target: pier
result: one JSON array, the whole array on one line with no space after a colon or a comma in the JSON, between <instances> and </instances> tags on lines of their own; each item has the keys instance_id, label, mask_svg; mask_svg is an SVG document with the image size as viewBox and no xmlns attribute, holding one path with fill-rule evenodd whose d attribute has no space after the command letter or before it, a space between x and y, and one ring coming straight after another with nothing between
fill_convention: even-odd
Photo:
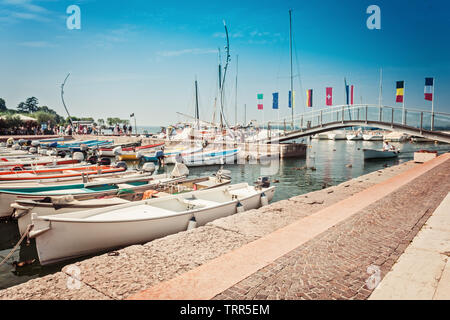
<instances>
[{"instance_id":1,"label":"pier","mask_svg":"<svg viewBox=\"0 0 450 320\"><path fill-rule=\"evenodd\" d=\"M450 188L450 154L446 153L422 164L410 162L376 171L328 188L276 202L267 206L214 221L202 227L172 235L141 245L135 245L68 265L59 272L0 291L0 299L295 299L368 299L375 290L367 283L375 275L379 276L381 290L388 274L400 264L407 249L431 216L438 216L441 226L449 224L448 218L438 213L437 209L448 195ZM444 254L439 265L434 270L438 273L448 269L448 257ZM448 239L438 249L444 253L450 251ZM441 287L439 297L448 297L448 291ZM432 219L424 228L433 228Z\"/></svg>"}]
</instances>

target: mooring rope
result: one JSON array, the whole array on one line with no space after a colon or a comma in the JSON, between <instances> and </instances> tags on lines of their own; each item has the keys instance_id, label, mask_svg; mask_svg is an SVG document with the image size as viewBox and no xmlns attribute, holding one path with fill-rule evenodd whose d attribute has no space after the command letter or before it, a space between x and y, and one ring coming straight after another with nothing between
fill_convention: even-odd
<instances>
[{"instance_id":1,"label":"mooring rope","mask_svg":"<svg viewBox=\"0 0 450 320\"><path fill-rule=\"evenodd\" d=\"M23 234L21 238L18 243L17 243L6 257L0 262L0 266L8 260L17 249L25 238L26 237L27 237L29 233L32 229L35 226L31 224L29 224L26 230Z\"/></svg>"}]
</instances>

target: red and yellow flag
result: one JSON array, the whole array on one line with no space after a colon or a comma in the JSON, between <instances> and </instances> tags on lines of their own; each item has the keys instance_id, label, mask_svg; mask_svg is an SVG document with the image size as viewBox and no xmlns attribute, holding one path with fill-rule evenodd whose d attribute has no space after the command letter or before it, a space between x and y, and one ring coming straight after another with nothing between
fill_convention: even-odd
<instances>
[{"instance_id":1,"label":"red and yellow flag","mask_svg":"<svg viewBox=\"0 0 450 320\"><path fill-rule=\"evenodd\" d=\"M401 103L403 102L404 94L404 81L397 81L396 84L396 101L397 103Z\"/></svg>"}]
</instances>

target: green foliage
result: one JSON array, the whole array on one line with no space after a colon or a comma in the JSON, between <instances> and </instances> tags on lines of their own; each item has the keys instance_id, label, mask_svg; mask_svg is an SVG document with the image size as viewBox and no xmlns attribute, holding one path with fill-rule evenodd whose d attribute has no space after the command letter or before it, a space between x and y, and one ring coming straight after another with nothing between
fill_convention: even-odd
<instances>
[{"instance_id":1,"label":"green foliage","mask_svg":"<svg viewBox=\"0 0 450 320\"><path fill-rule=\"evenodd\" d=\"M37 122L40 124L44 123L48 123L49 120L50 122L50 124L53 125L57 124L56 117L56 115L51 113L42 111L39 111L32 114L33 117L36 118Z\"/></svg>"},{"instance_id":2,"label":"green foliage","mask_svg":"<svg viewBox=\"0 0 450 320\"><path fill-rule=\"evenodd\" d=\"M0 98L0 112L7 111L6 103L4 99Z\"/></svg>"},{"instance_id":3,"label":"green foliage","mask_svg":"<svg viewBox=\"0 0 450 320\"><path fill-rule=\"evenodd\" d=\"M107 122L108 126L113 126L117 124L128 124L129 122L130 121L126 119L114 118L107 118Z\"/></svg>"},{"instance_id":4,"label":"green foliage","mask_svg":"<svg viewBox=\"0 0 450 320\"><path fill-rule=\"evenodd\" d=\"M17 108L19 111L20 112L26 112L31 113L35 112L39 110L38 103L38 99L35 97L29 97L31 98L27 98L25 102L20 102Z\"/></svg>"},{"instance_id":5,"label":"green foliage","mask_svg":"<svg viewBox=\"0 0 450 320\"><path fill-rule=\"evenodd\" d=\"M2 123L1 123L4 128L15 128L20 127L23 123L19 116L7 114L8 115L4 116L4 119L1 119Z\"/></svg>"}]
</instances>

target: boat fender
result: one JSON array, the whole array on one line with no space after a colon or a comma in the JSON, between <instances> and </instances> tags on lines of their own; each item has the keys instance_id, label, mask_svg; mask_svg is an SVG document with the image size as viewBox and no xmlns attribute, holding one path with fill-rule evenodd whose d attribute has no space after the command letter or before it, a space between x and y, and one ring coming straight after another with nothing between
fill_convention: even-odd
<instances>
[{"instance_id":1,"label":"boat fender","mask_svg":"<svg viewBox=\"0 0 450 320\"><path fill-rule=\"evenodd\" d=\"M122 161L120 161L116 163L115 166L117 168L125 168L123 169L127 170L127 166L126 162Z\"/></svg>"},{"instance_id":2,"label":"boat fender","mask_svg":"<svg viewBox=\"0 0 450 320\"><path fill-rule=\"evenodd\" d=\"M74 152L72 157L74 160L83 161L84 159L84 154L81 152Z\"/></svg>"},{"instance_id":3,"label":"boat fender","mask_svg":"<svg viewBox=\"0 0 450 320\"><path fill-rule=\"evenodd\" d=\"M196 228L197 224L195 217L194 215L189 221L187 228L187 230L190 230Z\"/></svg>"},{"instance_id":4,"label":"boat fender","mask_svg":"<svg viewBox=\"0 0 450 320\"><path fill-rule=\"evenodd\" d=\"M261 206L267 206L268 204L268 199L264 192L261 195Z\"/></svg>"},{"instance_id":5,"label":"boat fender","mask_svg":"<svg viewBox=\"0 0 450 320\"><path fill-rule=\"evenodd\" d=\"M240 202L238 202L237 204L236 211L237 209L237 213L241 213L245 211L245 209L244 205Z\"/></svg>"},{"instance_id":6,"label":"boat fender","mask_svg":"<svg viewBox=\"0 0 450 320\"><path fill-rule=\"evenodd\" d=\"M14 140L11 136L11 138L8 138L7 142L6 142L8 146L12 146L14 144Z\"/></svg>"}]
</instances>

